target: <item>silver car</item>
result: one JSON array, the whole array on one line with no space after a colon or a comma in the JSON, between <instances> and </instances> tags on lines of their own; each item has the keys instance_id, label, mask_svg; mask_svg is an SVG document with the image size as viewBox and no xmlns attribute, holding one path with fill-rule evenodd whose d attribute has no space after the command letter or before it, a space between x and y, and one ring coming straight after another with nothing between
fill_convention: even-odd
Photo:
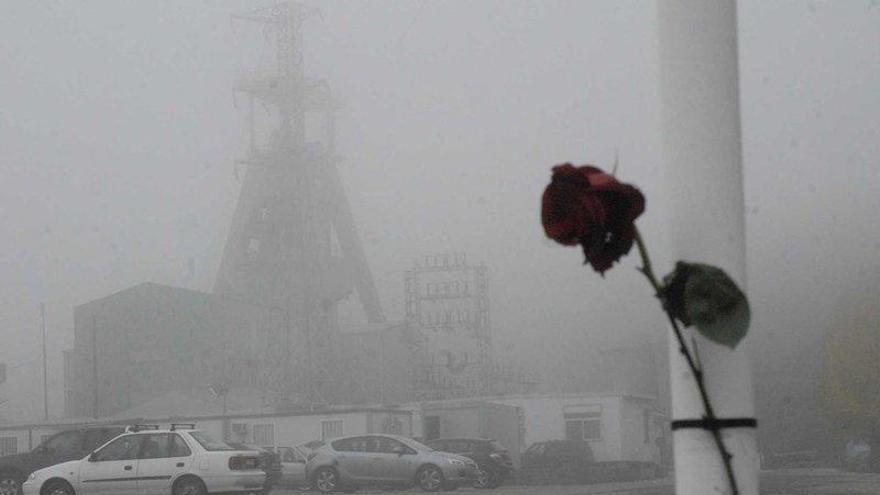
<instances>
[{"instance_id":1,"label":"silver car","mask_svg":"<svg viewBox=\"0 0 880 495\"><path fill-rule=\"evenodd\" d=\"M306 474L314 487L324 494L340 490L349 490L368 485L409 485L416 484L425 491L451 490L460 486L473 484L477 465L470 459L457 455L435 451L419 442L401 436L376 434L344 437L333 440L313 452L306 466Z\"/></svg>"}]
</instances>

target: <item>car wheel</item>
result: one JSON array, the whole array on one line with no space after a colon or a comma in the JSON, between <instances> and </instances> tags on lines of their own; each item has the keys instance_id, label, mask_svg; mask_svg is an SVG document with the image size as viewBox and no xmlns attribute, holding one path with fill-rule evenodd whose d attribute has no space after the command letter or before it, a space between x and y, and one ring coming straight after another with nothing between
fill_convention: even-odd
<instances>
[{"instance_id":1,"label":"car wheel","mask_svg":"<svg viewBox=\"0 0 880 495\"><path fill-rule=\"evenodd\" d=\"M428 492L435 492L443 488L445 479L442 472L436 466L428 465L421 468L416 475L417 483L422 490Z\"/></svg>"},{"instance_id":2,"label":"car wheel","mask_svg":"<svg viewBox=\"0 0 880 495\"><path fill-rule=\"evenodd\" d=\"M74 492L72 488L68 483L61 481L53 481L48 484L40 493L44 495L74 495Z\"/></svg>"},{"instance_id":3,"label":"car wheel","mask_svg":"<svg viewBox=\"0 0 880 495\"><path fill-rule=\"evenodd\" d=\"M491 480L489 488L493 489L497 488L501 486L504 480L504 476L500 474L496 473L492 473Z\"/></svg>"},{"instance_id":4,"label":"car wheel","mask_svg":"<svg viewBox=\"0 0 880 495\"><path fill-rule=\"evenodd\" d=\"M337 490L340 484L337 472L332 468L324 467L326 468L321 468L315 473L312 484L320 493L331 493Z\"/></svg>"},{"instance_id":5,"label":"car wheel","mask_svg":"<svg viewBox=\"0 0 880 495\"><path fill-rule=\"evenodd\" d=\"M0 495L19 495L21 492L21 487L22 481L21 476L14 472L5 472L0 475Z\"/></svg>"},{"instance_id":6,"label":"car wheel","mask_svg":"<svg viewBox=\"0 0 880 495\"><path fill-rule=\"evenodd\" d=\"M190 477L186 477L176 482L173 487L172 492L173 495L207 495L207 491L203 483L198 479Z\"/></svg>"},{"instance_id":7,"label":"car wheel","mask_svg":"<svg viewBox=\"0 0 880 495\"><path fill-rule=\"evenodd\" d=\"M475 471L474 487L480 489L485 489L492 488L493 476L491 471L485 469L481 466L478 466L476 472Z\"/></svg>"}]
</instances>

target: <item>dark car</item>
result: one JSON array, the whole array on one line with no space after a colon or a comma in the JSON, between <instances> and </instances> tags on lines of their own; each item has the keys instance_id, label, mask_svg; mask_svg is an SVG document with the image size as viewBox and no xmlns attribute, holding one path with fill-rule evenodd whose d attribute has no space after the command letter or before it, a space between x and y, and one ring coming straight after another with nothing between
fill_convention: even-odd
<instances>
[{"instance_id":1,"label":"dark car","mask_svg":"<svg viewBox=\"0 0 880 495\"><path fill-rule=\"evenodd\" d=\"M289 487L309 487L305 477L305 467L307 460L307 454L301 447L275 446L265 446L265 450L278 454L280 458L280 464L282 473L278 485Z\"/></svg>"},{"instance_id":2,"label":"dark car","mask_svg":"<svg viewBox=\"0 0 880 495\"><path fill-rule=\"evenodd\" d=\"M526 450L522 458L521 477L524 482L561 483L603 483L651 479L663 475L662 469L653 462L630 460L596 461L588 442L572 440L553 440L534 443Z\"/></svg>"},{"instance_id":3,"label":"dark car","mask_svg":"<svg viewBox=\"0 0 880 495\"><path fill-rule=\"evenodd\" d=\"M281 458L279 454L267 448L234 442L226 441L227 444L238 449L255 451L259 453L261 469L266 473L266 481L263 489L260 493L264 495L270 493L273 488L279 485L282 480L283 472ZM1 491L0 495L3 495Z\"/></svg>"},{"instance_id":4,"label":"dark car","mask_svg":"<svg viewBox=\"0 0 880 495\"><path fill-rule=\"evenodd\" d=\"M426 444L434 450L457 454L471 459L477 463L478 469L475 482L476 488L496 488L508 477L513 469L513 464L508 452L501 443L495 440L480 438L445 438L430 441Z\"/></svg>"},{"instance_id":5,"label":"dark car","mask_svg":"<svg viewBox=\"0 0 880 495\"><path fill-rule=\"evenodd\" d=\"M566 440L552 440L534 443L523 453L521 470L524 478L531 481L538 480L551 483L567 482L589 482L595 473L596 467L592 451L588 443L584 441Z\"/></svg>"},{"instance_id":6,"label":"dark car","mask_svg":"<svg viewBox=\"0 0 880 495\"><path fill-rule=\"evenodd\" d=\"M52 435L29 452L0 457L0 495L16 495L20 493L21 485L33 471L64 462L83 458L95 449L115 437L125 432L125 428L121 426L102 426L98 427L87 427L65 430Z\"/></svg>"}]
</instances>

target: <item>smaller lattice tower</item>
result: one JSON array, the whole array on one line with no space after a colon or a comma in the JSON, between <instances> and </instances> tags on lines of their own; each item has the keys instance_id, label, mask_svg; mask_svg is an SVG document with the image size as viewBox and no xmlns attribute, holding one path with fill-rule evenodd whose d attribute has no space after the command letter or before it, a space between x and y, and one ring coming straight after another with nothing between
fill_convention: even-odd
<instances>
[{"instance_id":1,"label":"smaller lattice tower","mask_svg":"<svg viewBox=\"0 0 880 495\"><path fill-rule=\"evenodd\" d=\"M485 265L469 265L463 252L423 257L405 274L406 316L412 328L418 329L422 335L425 349L425 362L420 364L415 374L414 390L417 400L429 400L486 395L490 392L491 368L491 332L488 287L488 271Z\"/></svg>"}]
</instances>

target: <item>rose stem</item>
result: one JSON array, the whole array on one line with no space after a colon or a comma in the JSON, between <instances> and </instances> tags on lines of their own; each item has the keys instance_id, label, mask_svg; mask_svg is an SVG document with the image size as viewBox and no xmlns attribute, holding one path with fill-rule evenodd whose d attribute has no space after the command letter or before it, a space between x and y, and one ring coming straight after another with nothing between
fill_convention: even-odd
<instances>
[{"instance_id":1,"label":"rose stem","mask_svg":"<svg viewBox=\"0 0 880 495\"><path fill-rule=\"evenodd\" d=\"M664 298L662 288L655 276L647 249L643 239L638 229L635 228L635 239L643 264L639 271L644 274L656 292L656 297L660 299L664 310L670 322L679 345L679 350L685 358L688 365L694 376L705 411L705 416L709 423L709 428L720 453L732 490L732 495L739 495L738 486L734 474L732 464L732 456L724 445L720 430L717 426L715 413L708 396L703 377L702 366L697 363L687 347L678 324L668 307Z\"/></svg>"}]
</instances>

